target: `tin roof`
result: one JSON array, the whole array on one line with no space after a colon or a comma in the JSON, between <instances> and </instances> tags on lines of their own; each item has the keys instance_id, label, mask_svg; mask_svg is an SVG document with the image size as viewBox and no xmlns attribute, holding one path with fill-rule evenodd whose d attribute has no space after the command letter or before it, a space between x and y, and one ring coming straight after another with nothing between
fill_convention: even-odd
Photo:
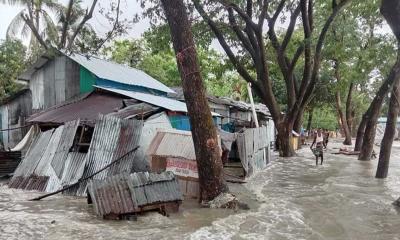
<instances>
[{"instance_id":1,"label":"tin roof","mask_svg":"<svg viewBox=\"0 0 400 240\"><path fill-rule=\"evenodd\" d=\"M196 159L194 146L191 133L186 131L172 130L163 130L158 132L151 142L146 155L152 155L173 157L186 158L184 159L194 160Z\"/></svg>"},{"instance_id":2,"label":"tin roof","mask_svg":"<svg viewBox=\"0 0 400 240\"><path fill-rule=\"evenodd\" d=\"M91 180L88 186L88 190L92 199L96 213L101 216L109 214L125 214L129 213L140 212L142 207L154 204L182 201L183 197L176 177L170 172L164 172L159 174L144 172L137 172L139 173L127 174L121 174L110 177L103 180Z\"/></svg>"},{"instance_id":3,"label":"tin roof","mask_svg":"<svg viewBox=\"0 0 400 240\"><path fill-rule=\"evenodd\" d=\"M84 121L93 121L97 119L100 114L106 114L114 112L118 110L123 107L123 98L112 94L107 93L93 92L92 94L86 95L76 100L70 101L60 104L48 109L33 115L27 119L28 122L43 123L50 123L61 124L73 120L80 119Z\"/></svg>"},{"instance_id":4,"label":"tin roof","mask_svg":"<svg viewBox=\"0 0 400 240\"><path fill-rule=\"evenodd\" d=\"M168 110L176 112L182 112L187 113L187 110L186 103L167 97L150 94L138 92L124 90L120 89L112 88L105 87L95 86L96 88L115 93L129 97L137 100L151 104L155 106L161 107ZM212 116L220 116L220 114L213 112L211 112Z\"/></svg>"},{"instance_id":5,"label":"tin roof","mask_svg":"<svg viewBox=\"0 0 400 240\"><path fill-rule=\"evenodd\" d=\"M226 97L212 96L214 95L207 94L207 98L209 102L211 102L215 104L224 105L234 108L241 109L239 110L251 111L251 106L250 104L243 101L239 101ZM172 89L176 92L174 93L169 93L168 96L175 99L184 101L184 98L183 91L182 87L172 87ZM256 102L255 107L256 112L263 114L267 116L271 116L269 110L266 105L265 105L261 103L257 103Z\"/></svg>"},{"instance_id":6,"label":"tin roof","mask_svg":"<svg viewBox=\"0 0 400 240\"><path fill-rule=\"evenodd\" d=\"M137 69L110 61L105 60L94 56L86 56L75 53L70 55L64 54L79 64L87 69L98 77L102 79L108 80L124 84L143 87L160 91L167 93L173 93L174 91L155 79L150 76L144 72Z\"/></svg>"},{"instance_id":7,"label":"tin roof","mask_svg":"<svg viewBox=\"0 0 400 240\"><path fill-rule=\"evenodd\" d=\"M124 90L119 89L96 86L94 87L111 92L112 92L132 98L140 101L144 102L167 109L171 111L182 112L187 112L186 104L184 103L171 98L144 93Z\"/></svg>"},{"instance_id":8,"label":"tin roof","mask_svg":"<svg viewBox=\"0 0 400 240\"><path fill-rule=\"evenodd\" d=\"M155 106L145 103L137 103L133 105L130 105L115 112L108 114L108 116L114 116L119 118L128 119L133 118L137 116L147 116L153 113L159 109L158 107L153 107Z\"/></svg>"}]
</instances>

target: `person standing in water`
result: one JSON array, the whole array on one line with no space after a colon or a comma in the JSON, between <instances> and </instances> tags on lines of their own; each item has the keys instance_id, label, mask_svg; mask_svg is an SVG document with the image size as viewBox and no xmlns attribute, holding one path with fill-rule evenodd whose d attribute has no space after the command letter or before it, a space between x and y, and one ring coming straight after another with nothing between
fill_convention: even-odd
<instances>
[{"instance_id":1,"label":"person standing in water","mask_svg":"<svg viewBox=\"0 0 400 240\"><path fill-rule=\"evenodd\" d=\"M310 148L313 152L316 157L316 165L318 165L318 159L320 156L321 160L321 166L323 163L323 157L324 139L324 135L321 129L318 129L316 133L315 134L314 139ZM313 148L314 144L316 146L314 150Z\"/></svg>"},{"instance_id":2,"label":"person standing in water","mask_svg":"<svg viewBox=\"0 0 400 240\"><path fill-rule=\"evenodd\" d=\"M327 147L329 140L329 136L330 134L328 129L325 129L323 133L324 135L324 148L327 149Z\"/></svg>"}]
</instances>

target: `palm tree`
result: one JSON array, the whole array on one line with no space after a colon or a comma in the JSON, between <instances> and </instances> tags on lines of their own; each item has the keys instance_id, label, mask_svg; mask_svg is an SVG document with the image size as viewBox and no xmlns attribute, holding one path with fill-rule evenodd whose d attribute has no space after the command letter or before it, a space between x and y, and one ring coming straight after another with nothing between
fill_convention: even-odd
<instances>
[{"instance_id":1,"label":"palm tree","mask_svg":"<svg viewBox=\"0 0 400 240\"><path fill-rule=\"evenodd\" d=\"M109 17L114 23L111 29L104 38L99 38L93 28L87 22L92 18L94 10L98 0L92 0L92 5L88 8L84 10L81 6L82 0L69 0L66 6L59 3L58 0L0 0L0 3L14 5L24 6L25 8L16 15L10 24L7 31L7 37L12 38L19 37L26 38L30 37L31 40L29 49L35 51L41 47L45 49L55 48L59 50L74 51L88 51L88 46L97 52L102 45L106 42L119 34L124 32L123 25L119 23L120 5L120 0L118 0L115 8L116 14L115 18Z\"/></svg>"},{"instance_id":2,"label":"palm tree","mask_svg":"<svg viewBox=\"0 0 400 240\"><path fill-rule=\"evenodd\" d=\"M29 48L32 48L39 45L39 44L46 48L46 41L57 41L58 36L56 27L50 15L52 13L58 15L62 14L64 7L56 0L0 0L1 3L6 4L23 6L24 8L13 19L7 29L7 38L30 38L30 44Z\"/></svg>"}]
</instances>

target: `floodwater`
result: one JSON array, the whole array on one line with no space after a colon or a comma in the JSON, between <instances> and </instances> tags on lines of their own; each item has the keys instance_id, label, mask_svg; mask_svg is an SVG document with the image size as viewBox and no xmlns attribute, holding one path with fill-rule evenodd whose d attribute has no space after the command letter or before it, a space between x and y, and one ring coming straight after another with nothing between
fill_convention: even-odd
<instances>
[{"instance_id":1,"label":"floodwater","mask_svg":"<svg viewBox=\"0 0 400 240\"><path fill-rule=\"evenodd\" d=\"M376 160L369 162L360 162L353 157L329 154L337 150L338 144L333 144L328 151L324 165L317 167L309 149L300 150L297 157L286 159L278 159L271 163L269 167L248 180L243 186L230 186L242 200L249 203L251 210L234 213L233 210L192 208L196 203L185 203L181 208L180 213L165 217L153 212L140 217L135 221L103 221L94 215L92 207L87 205L85 199L57 196L37 202L30 202L26 200L40 194L38 193L10 189L4 186L0 186L0 239L177 239L296 239L328 239L383 240L400 239L400 212L391 203L400 196L400 144L394 147L389 176L386 180L375 180Z\"/></svg>"}]
</instances>

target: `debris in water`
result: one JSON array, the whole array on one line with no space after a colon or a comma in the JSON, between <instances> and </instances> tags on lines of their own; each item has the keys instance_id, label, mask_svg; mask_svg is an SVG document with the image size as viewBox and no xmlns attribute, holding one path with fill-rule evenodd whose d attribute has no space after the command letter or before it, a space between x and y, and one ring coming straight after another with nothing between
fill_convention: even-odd
<instances>
[{"instance_id":1,"label":"debris in water","mask_svg":"<svg viewBox=\"0 0 400 240\"><path fill-rule=\"evenodd\" d=\"M230 193L222 193L219 195L214 199L210 201L205 203L203 201L202 205L205 207L214 208L227 208L237 210L239 206L239 202L236 197L236 196Z\"/></svg>"},{"instance_id":2,"label":"debris in water","mask_svg":"<svg viewBox=\"0 0 400 240\"><path fill-rule=\"evenodd\" d=\"M160 174L144 172L115 175L103 180L94 179L89 182L88 189L89 196L94 205L95 212L100 216L106 219L130 219L135 220L135 215L147 211L157 211L166 216L172 212L177 212L183 198L176 176L171 172L164 172Z\"/></svg>"}]
</instances>

